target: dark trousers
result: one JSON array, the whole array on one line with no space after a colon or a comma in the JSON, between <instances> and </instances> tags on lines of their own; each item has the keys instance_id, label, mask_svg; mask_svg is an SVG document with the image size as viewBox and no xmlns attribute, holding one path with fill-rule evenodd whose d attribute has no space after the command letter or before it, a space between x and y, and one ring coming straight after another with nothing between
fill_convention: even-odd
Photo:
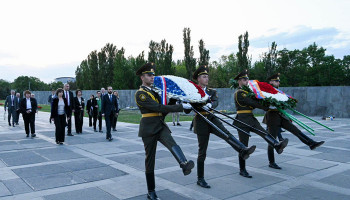
<instances>
[{"instance_id":1,"label":"dark trousers","mask_svg":"<svg viewBox=\"0 0 350 200\"><path fill-rule=\"evenodd\" d=\"M71 134L71 122L72 114L68 115L67 114L67 119L69 116L69 119L67 121L67 125L68 129L67 133L70 134Z\"/></svg>"},{"instance_id":2,"label":"dark trousers","mask_svg":"<svg viewBox=\"0 0 350 200\"><path fill-rule=\"evenodd\" d=\"M112 124L112 128L115 129L116 129L117 119L118 119L118 115L116 115L115 117L114 115L112 122L113 120Z\"/></svg>"},{"instance_id":3,"label":"dark trousers","mask_svg":"<svg viewBox=\"0 0 350 200\"><path fill-rule=\"evenodd\" d=\"M12 106L8 108L8 123L11 124L11 116L12 118L12 126L16 121L16 111L14 107L15 106Z\"/></svg>"},{"instance_id":4,"label":"dark trousers","mask_svg":"<svg viewBox=\"0 0 350 200\"><path fill-rule=\"evenodd\" d=\"M15 117L16 115L15 119L15 123L18 123L19 121L20 110L18 110L17 109L16 113Z\"/></svg>"},{"instance_id":5,"label":"dark trousers","mask_svg":"<svg viewBox=\"0 0 350 200\"><path fill-rule=\"evenodd\" d=\"M93 116L93 122L94 130L96 130L97 120L98 120L99 131L103 130L102 129L102 116L101 112L97 112L99 113Z\"/></svg>"},{"instance_id":6,"label":"dark trousers","mask_svg":"<svg viewBox=\"0 0 350 200\"><path fill-rule=\"evenodd\" d=\"M84 112L83 111L79 111L74 113L75 119L75 128L77 133L82 133L83 120L83 116Z\"/></svg>"},{"instance_id":7,"label":"dark trousers","mask_svg":"<svg viewBox=\"0 0 350 200\"><path fill-rule=\"evenodd\" d=\"M31 132L31 134L34 134L35 132L35 113L31 112L30 114L26 113L22 114L24 122L25 127L25 131L27 135ZM29 128L30 126L30 130Z\"/></svg>"},{"instance_id":8,"label":"dark trousers","mask_svg":"<svg viewBox=\"0 0 350 200\"><path fill-rule=\"evenodd\" d=\"M226 141L227 137L208 124L206 121L205 123L204 119L200 118L200 116L196 116L194 120L193 119L195 131L197 133L198 145L197 169L197 174L198 178L204 178L204 163L206 158L206 154L209 140L210 138L210 133L212 133L222 139ZM220 120L215 117L209 115L208 119L220 129L228 135L232 135L231 134L224 126L221 122ZM204 130L203 127L198 127L203 123L207 126ZM198 124L199 120L204 121L202 123Z\"/></svg>"},{"instance_id":9,"label":"dark trousers","mask_svg":"<svg viewBox=\"0 0 350 200\"><path fill-rule=\"evenodd\" d=\"M251 114L238 114L236 117L236 119L246 123L251 126L266 133L266 131L260 124L256 118ZM264 138L267 135L257 131L235 121L234 124L244 131L249 133L251 131L255 133ZM249 140L249 136L241 131L238 130L239 140L246 146L248 146ZM240 168L241 170L245 170L245 160L239 156L239 162Z\"/></svg>"},{"instance_id":10,"label":"dark trousers","mask_svg":"<svg viewBox=\"0 0 350 200\"><path fill-rule=\"evenodd\" d=\"M93 123L92 124L93 120L93 114L91 110L89 114L88 112L89 118L89 127L92 127Z\"/></svg>"},{"instance_id":11,"label":"dark trousers","mask_svg":"<svg viewBox=\"0 0 350 200\"><path fill-rule=\"evenodd\" d=\"M172 147L176 145L177 145L170 133L168 129L164 126L158 133L152 136L148 137L142 137L143 143L144 143L145 155L146 155L145 162L145 170L146 174L148 173L152 173L154 172L155 162L156 151L157 147L157 143L158 141L162 143L165 147L171 151Z\"/></svg>"},{"instance_id":12,"label":"dark trousers","mask_svg":"<svg viewBox=\"0 0 350 200\"><path fill-rule=\"evenodd\" d=\"M65 132L66 120L66 116L64 113L63 115L59 115L54 119L55 127L55 134L56 142L64 142L65 138Z\"/></svg>"},{"instance_id":13,"label":"dark trousers","mask_svg":"<svg viewBox=\"0 0 350 200\"><path fill-rule=\"evenodd\" d=\"M267 116L267 123L269 132L275 139L280 132L281 132L281 128L283 128L290 132L294 135L298 137L302 142L308 145L307 141L311 140L311 139L302 133L296 126L292 124L292 122L281 116L282 115L278 112L273 111L269 111L266 116ZM268 147L268 156L269 162L275 162L274 155L274 151L273 147Z\"/></svg>"},{"instance_id":14,"label":"dark trousers","mask_svg":"<svg viewBox=\"0 0 350 200\"><path fill-rule=\"evenodd\" d=\"M107 114L105 115L106 131L106 138L110 138L112 137L111 132L112 121L115 113L114 112L110 112L107 116Z\"/></svg>"}]
</instances>

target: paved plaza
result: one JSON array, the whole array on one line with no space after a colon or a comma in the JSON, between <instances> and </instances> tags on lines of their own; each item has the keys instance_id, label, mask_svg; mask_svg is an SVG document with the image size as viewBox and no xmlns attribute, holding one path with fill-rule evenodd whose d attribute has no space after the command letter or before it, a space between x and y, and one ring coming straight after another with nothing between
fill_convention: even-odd
<instances>
[{"instance_id":1,"label":"paved plaza","mask_svg":"<svg viewBox=\"0 0 350 200\"><path fill-rule=\"evenodd\" d=\"M88 117L84 122L83 134L72 137L67 137L64 145L56 145L54 137L54 124L49 124L49 113L39 112L36 118L36 138L26 138L22 118L19 126L9 128L7 120L2 119L4 112L1 108L0 133L0 199L47 200L62 200L66 199L79 200L95 199L100 200L111 200L124 199L133 200L146 199L147 190L144 172L144 152L142 140L137 135L139 125L117 122L117 132L112 132L114 139L111 143L105 140L105 133L94 133L92 128L88 128ZM247 161L247 170L254 178L249 179L239 176L238 160L237 153L227 144L212 134L210 139L205 168L205 178L212 188L207 190L196 185L196 169L189 175L185 177L172 155L159 142L156 163L156 189L158 196L162 199L179 200L196 199L200 200L213 199L245 200L256 199L272 200L309 199L350 199L350 119L338 119L321 122L337 130L332 132L305 119L298 118L315 129L316 135L313 139L327 141L323 146L312 151L294 136L286 132L282 134L290 140L289 145L281 155L276 154L276 163L281 166L282 170L268 168L267 151L267 144L254 133L250 139L250 145L257 144L257 149ZM197 150L197 139L195 134L189 131L190 122L182 122L182 126L173 126L169 123L174 138L181 147L188 159L192 159L196 164ZM226 127L236 136L238 132L230 127ZM262 117L258 117L258 121L262 121ZM320 120L320 116L313 119Z\"/></svg>"}]
</instances>

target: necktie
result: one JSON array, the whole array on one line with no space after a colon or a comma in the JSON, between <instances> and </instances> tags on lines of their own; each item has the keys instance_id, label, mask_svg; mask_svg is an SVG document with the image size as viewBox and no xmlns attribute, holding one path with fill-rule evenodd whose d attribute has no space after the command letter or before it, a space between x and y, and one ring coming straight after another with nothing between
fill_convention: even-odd
<instances>
[{"instance_id":1,"label":"necktie","mask_svg":"<svg viewBox=\"0 0 350 200\"><path fill-rule=\"evenodd\" d=\"M66 96L68 104L68 106L70 106L69 97L67 90L66 92Z\"/></svg>"},{"instance_id":2,"label":"necktie","mask_svg":"<svg viewBox=\"0 0 350 200\"><path fill-rule=\"evenodd\" d=\"M14 105L14 99L12 94L11 98L12 106Z\"/></svg>"},{"instance_id":3,"label":"necktie","mask_svg":"<svg viewBox=\"0 0 350 200\"><path fill-rule=\"evenodd\" d=\"M110 96L110 101L112 101L112 95L108 95Z\"/></svg>"}]
</instances>

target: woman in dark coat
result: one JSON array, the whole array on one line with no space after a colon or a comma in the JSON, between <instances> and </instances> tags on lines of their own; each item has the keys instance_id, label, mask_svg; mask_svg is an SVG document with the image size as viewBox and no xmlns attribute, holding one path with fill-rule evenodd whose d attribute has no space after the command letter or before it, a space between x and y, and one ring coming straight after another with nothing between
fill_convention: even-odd
<instances>
[{"instance_id":1,"label":"woman in dark coat","mask_svg":"<svg viewBox=\"0 0 350 200\"><path fill-rule=\"evenodd\" d=\"M67 115L71 117L71 110L66 99L66 98L63 97L63 89L59 88L56 92L56 97L52 99L51 114L50 118L52 122L53 120L56 128L55 133L56 143L59 144L63 144L63 143L65 139L65 128L67 123L66 121Z\"/></svg>"},{"instance_id":2,"label":"woman in dark coat","mask_svg":"<svg viewBox=\"0 0 350 200\"><path fill-rule=\"evenodd\" d=\"M82 91L79 89L77 89L76 92L76 98L75 96L73 100L74 104L74 108L75 126L76 132L77 134L81 134L82 132L83 121L84 115L85 104L84 99L82 96Z\"/></svg>"}]
</instances>

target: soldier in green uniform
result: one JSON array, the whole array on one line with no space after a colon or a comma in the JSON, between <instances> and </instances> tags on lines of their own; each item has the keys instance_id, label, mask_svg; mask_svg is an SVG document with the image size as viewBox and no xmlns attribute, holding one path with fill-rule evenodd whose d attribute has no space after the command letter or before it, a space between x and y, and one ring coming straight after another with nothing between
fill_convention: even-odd
<instances>
[{"instance_id":1,"label":"soldier in green uniform","mask_svg":"<svg viewBox=\"0 0 350 200\"><path fill-rule=\"evenodd\" d=\"M271 107L265 115L266 123L268 127L268 129L271 135L275 138L281 129L282 128L287 130L297 137L312 150L321 145L325 142L323 141L317 142L313 140L300 131L297 127L293 125L291 121L288 119L275 108ZM275 163L274 153L273 149L269 145L268 149L268 153L269 167L276 169L280 169L282 168ZM269 77L268 80L269 84L276 88L278 88L280 84L280 72Z\"/></svg>"},{"instance_id":2,"label":"soldier in green uniform","mask_svg":"<svg viewBox=\"0 0 350 200\"><path fill-rule=\"evenodd\" d=\"M185 109L191 109L191 105L186 103L171 105L162 105L160 96L152 88L155 72L154 73L155 65L152 63L147 63L137 70L136 75L141 77L142 85L135 95L135 100L140 110L142 117L140 123L138 136L141 137L144 144L146 158L145 159L145 172L148 190L147 199L159 199L156 194L155 189L155 182L154 171L157 142L161 142L173 155L178 162L183 171L184 175L190 174L191 170L194 166L194 161L187 161L181 149L174 140L170 133L172 132L164 121L165 116L170 112L181 112Z\"/></svg>"},{"instance_id":3,"label":"soldier in green uniform","mask_svg":"<svg viewBox=\"0 0 350 200\"><path fill-rule=\"evenodd\" d=\"M247 91L242 90L242 86L247 86L249 79L247 69L236 76L234 79L238 81L239 86L236 91L234 95L235 100L235 104L237 112L236 119L250 125L252 127L249 127L235 120L233 124L247 132L253 131L260 136L273 148L280 154L282 153L284 148L287 146L288 142L287 138L280 142L277 141L272 135L268 134L264 128L260 124L254 116L252 112L254 108L259 108L267 111L268 107L261 105L258 101L251 98L247 96ZM240 175L249 178L253 178L246 170L245 164L245 160L240 157L239 156ZM238 130L239 139L244 145L248 145L249 140L249 136L242 132Z\"/></svg>"},{"instance_id":4,"label":"soldier in green uniform","mask_svg":"<svg viewBox=\"0 0 350 200\"><path fill-rule=\"evenodd\" d=\"M212 114L207 112L203 110L199 110L202 115L204 116L224 132L228 135L227 136L223 135L209 124L200 116L196 115L194 119L194 131L197 135L198 143L199 151L198 149L197 168L197 174L198 178L197 185L206 188L210 188L209 184L205 181L204 176L204 162L206 158L206 154L210 135L212 133L219 137L223 139L235 150L239 153L239 157L244 160L248 158L250 154L255 151L256 146L254 145L249 148L234 137L223 125L219 119ZM205 66L201 66L193 73L193 79L197 80L198 84L206 93L209 97L208 101L204 107L209 108L216 108L218 105L218 98L216 90L207 87L209 79L208 70Z\"/></svg>"}]
</instances>

